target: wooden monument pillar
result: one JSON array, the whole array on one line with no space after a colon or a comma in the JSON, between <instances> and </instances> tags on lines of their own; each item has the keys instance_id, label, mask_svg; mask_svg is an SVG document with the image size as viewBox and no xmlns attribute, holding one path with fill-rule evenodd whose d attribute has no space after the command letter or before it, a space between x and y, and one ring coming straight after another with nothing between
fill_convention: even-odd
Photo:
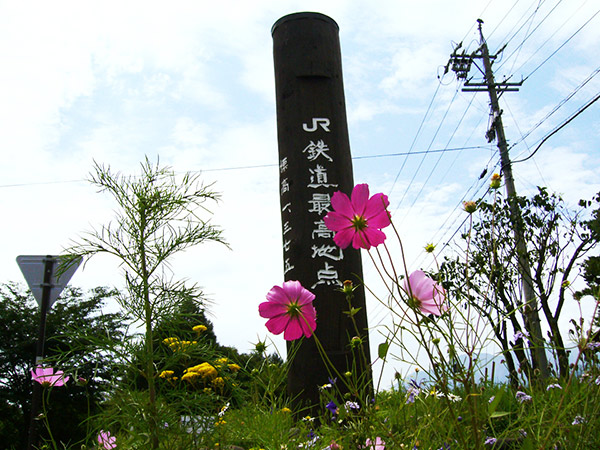
<instances>
[{"instance_id":1,"label":"wooden monument pillar","mask_svg":"<svg viewBox=\"0 0 600 450\"><path fill-rule=\"evenodd\" d=\"M296 13L282 17L273 25L272 32L274 51L279 159L284 274L285 280L297 280L317 296L314 302L317 313L316 335L339 374L352 370L354 376L362 376L371 386L371 374L364 290L362 286L355 290L352 306L361 310L354 317L357 323L366 359L362 364L353 357L350 342L357 332L347 314L348 306L344 295L340 290L345 280L352 280L355 286L363 279L360 250L349 248L342 250L334 244L332 232L324 225L323 218L331 209L330 200L334 192L339 190L349 195L354 187L343 86L338 24L333 19L318 13ZM303 340L294 358L288 377L288 393L293 397L298 396L302 405L315 405L318 400L318 387L329 382L330 372L323 362L314 338ZM338 386L343 390L343 380L338 380Z\"/></svg>"}]
</instances>

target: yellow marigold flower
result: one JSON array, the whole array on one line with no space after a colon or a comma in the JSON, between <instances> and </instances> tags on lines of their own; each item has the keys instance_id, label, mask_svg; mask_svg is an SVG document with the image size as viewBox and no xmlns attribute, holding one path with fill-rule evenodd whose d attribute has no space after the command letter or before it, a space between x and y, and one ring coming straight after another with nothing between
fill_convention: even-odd
<instances>
[{"instance_id":1,"label":"yellow marigold flower","mask_svg":"<svg viewBox=\"0 0 600 450\"><path fill-rule=\"evenodd\" d=\"M170 337L163 339L163 341L162 341L164 344L169 346L174 343L179 342L179 339L175 337Z\"/></svg>"},{"instance_id":2,"label":"yellow marigold flower","mask_svg":"<svg viewBox=\"0 0 600 450\"><path fill-rule=\"evenodd\" d=\"M217 370L210 363L205 362L198 365L189 368L184 371L187 372L192 372L196 373L200 375L204 378L215 378L218 374Z\"/></svg>"},{"instance_id":3,"label":"yellow marigold flower","mask_svg":"<svg viewBox=\"0 0 600 450\"><path fill-rule=\"evenodd\" d=\"M221 377L217 377L212 380L212 385L216 388L222 389L224 387L225 383L223 378Z\"/></svg>"},{"instance_id":4,"label":"yellow marigold flower","mask_svg":"<svg viewBox=\"0 0 600 450\"><path fill-rule=\"evenodd\" d=\"M205 325L201 325L201 324L193 327L192 330L199 334L200 334L208 329L207 328Z\"/></svg>"},{"instance_id":5,"label":"yellow marigold flower","mask_svg":"<svg viewBox=\"0 0 600 450\"><path fill-rule=\"evenodd\" d=\"M169 379L173 377L174 373L174 371L170 370L163 370L159 375L160 378L169 378Z\"/></svg>"},{"instance_id":6,"label":"yellow marigold flower","mask_svg":"<svg viewBox=\"0 0 600 450\"><path fill-rule=\"evenodd\" d=\"M218 374L217 370L213 366L208 363L204 363L200 366L202 366L201 372L203 377L206 378L213 378L217 376Z\"/></svg>"},{"instance_id":7,"label":"yellow marigold flower","mask_svg":"<svg viewBox=\"0 0 600 450\"><path fill-rule=\"evenodd\" d=\"M230 364L228 364L228 367L231 371L236 372L240 370L241 368L240 366L234 363Z\"/></svg>"},{"instance_id":8,"label":"yellow marigold flower","mask_svg":"<svg viewBox=\"0 0 600 450\"><path fill-rule=\"evenodd\" d=\"M192 381L199 376L199 374L195 372L187 372L186 374L185 372L181 378L181 379L187 381Z\"/></svg>"},{"instance_id":9,"label":"yellow marigold flower","mask_svg":"<svg viewBox=\"0 0 600 450\"><path fill-rule=\"evenodd\" d=\"M212 389L208 387L207 387L203 389L203 392L206 394L210 394L212 393Z\"/></svg>"},{"instance_id":10,"label":"yellow marigold flower","mask_svg":"<svg viewBox=\"0 0 600 450\"><path fill-rule=\"evenodd\" d=\"M226 422L223 418L219 418L215 424L215 426L220 426L225 424Z\"/></svg>"},{"instance_id":11,"label":"yellow marigold flower","mask_svg":"<svg viewBox=\"0 0 600 450\"><path fill-rule=\"evenodd\" d=\"M286 407L285 407L281 409L281 412L286 414L291 413L291 409Z\"/></svg>"},{"instance_id":12,"label":"yellow marigold flower","mask_svg":"<svg viewBox=\"0 0 600 450\"><path fill-rule=\"evenodd\" d=\"M182 341L181 344L181 348L184 349L193 345L197 344L197 341Z\"/></svg>"}]
</instances>

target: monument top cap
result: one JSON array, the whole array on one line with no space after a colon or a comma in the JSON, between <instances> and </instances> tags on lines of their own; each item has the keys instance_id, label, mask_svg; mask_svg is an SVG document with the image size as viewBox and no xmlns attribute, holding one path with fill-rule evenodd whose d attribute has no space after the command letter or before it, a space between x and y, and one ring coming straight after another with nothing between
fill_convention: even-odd
<instances>
[{"instance_id":1,"label":"monument top cap","mask_svg":"<svg viewBox=\"0 0 600 450\"><path fill-rule=\"evenodd\" d=\"M293 13L282 17L275 22L271 30L271 34L273 35L277 27L283 23L290 21L304 19L310 19L321 20L329 23L335 26L339 31L339 25L331 18L321 13L313 12L300 12L296 13Z\"/></svg>"}]
</instances>

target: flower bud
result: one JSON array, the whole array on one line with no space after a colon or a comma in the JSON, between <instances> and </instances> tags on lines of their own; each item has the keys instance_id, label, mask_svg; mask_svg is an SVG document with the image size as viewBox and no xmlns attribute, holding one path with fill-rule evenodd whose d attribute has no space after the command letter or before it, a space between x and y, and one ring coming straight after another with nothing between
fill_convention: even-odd
<instances>
[{"instance_id":1,"label":"flower bud","mask_svg":"<svg viewBox=\"0 0 600 450\"><path fill-rule=\"evenodd\" d=\"M343 282L343 286L341 290L345 295L350 295L352 294L354 289L353 282L350 280L346 280Z\"/></svg>"},{"instance_id":2,"label":"flower bud","mask_svg":"<svg viewBox=\"0 0 600 450\"><path fill-rule=\"evenodd\" d=\"M495 173L494 173L491 178L490 188L493 189L497 189L500 187L501 183L501 177L499 174Z\"/></svg>"},{"instance_id":3,"label":"flower bud","mask_svg":"<svg viewBox=\"0 0 600 450\"><path fill-rule=\"evenodd\" d=\"M433 253L435 249L435 245L432 243L428 243L424 248L427 254L428 253Z\"/></svg>"},{"instance_id":4,"label":"flower bud","mask_svg":"<svg viewBox=\"0 0 600 450\"><path fill-rule=\"evenodd\" d=\"M259 341L259 342L255 344L255 349L257 353L261 354L265 352L267 347L267 345L265 342Z\"/></svg>"},{"instance_id":5,"label":"flower bud","mask_svg":"<svg viewBox=\"0 0 600 450\"><path fill-rule=\"evenodd\" d=\"M476 202L472 201L467 201L463 202L463 207L466 212L470 214L474 213L476 211L477 207Z\"/></svg>"},{"instance_id":6,"label":"flower bud","mask_svg":"<svg viewBox=\"0 0 600 450\"><path fill-rule=\"evenodd\" d=\"M361 345L362 345L363 342L361 338L357 336L355 336L351 339L350 343L352 348L355 348Z\"/></svg>"}]
</instances>

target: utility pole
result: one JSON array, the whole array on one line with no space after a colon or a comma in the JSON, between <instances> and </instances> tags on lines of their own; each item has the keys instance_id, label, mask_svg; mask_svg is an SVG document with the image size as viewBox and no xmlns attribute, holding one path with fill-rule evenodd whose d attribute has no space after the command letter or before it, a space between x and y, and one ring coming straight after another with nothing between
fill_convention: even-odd
<instances>
[{"instance_id":1,"label":"utility pole","mask_svg":"<svg viewBox=\"0 0 600 450\"><path fill-rule=\"evenodd\" d=\"M502 111L499 106L498 97L498 92L517 91L522 82L514 83L503 82L499 84L495 82L492 66L492 61L504 50L503 46L496 55L490 55L487 44L483 36L482 27L483 21L478 18L480 39L480 46L472 55L457 54L460 44L455 49L451 57L449 64L456 73L458 79L466 80L462 92L489 92L492 120L490 128L486 134L486 138L491 142L496 138L501 160L501 169L504 179L512 224L517 247L519 270L521 277L524 301L523 314L527 328L530 334L529 338L532 343L531 355L534 368L538 369L542 378L549 378L548 362L541 327L537 302L534 290L526 244L523 234L523 221L520 209L515 199L517 194L515 188L510 157L502 121ZM474 83L466 79L474 59L481 59L483 63L483 69L484 83Z\"/></svg>"}]
</instances>

